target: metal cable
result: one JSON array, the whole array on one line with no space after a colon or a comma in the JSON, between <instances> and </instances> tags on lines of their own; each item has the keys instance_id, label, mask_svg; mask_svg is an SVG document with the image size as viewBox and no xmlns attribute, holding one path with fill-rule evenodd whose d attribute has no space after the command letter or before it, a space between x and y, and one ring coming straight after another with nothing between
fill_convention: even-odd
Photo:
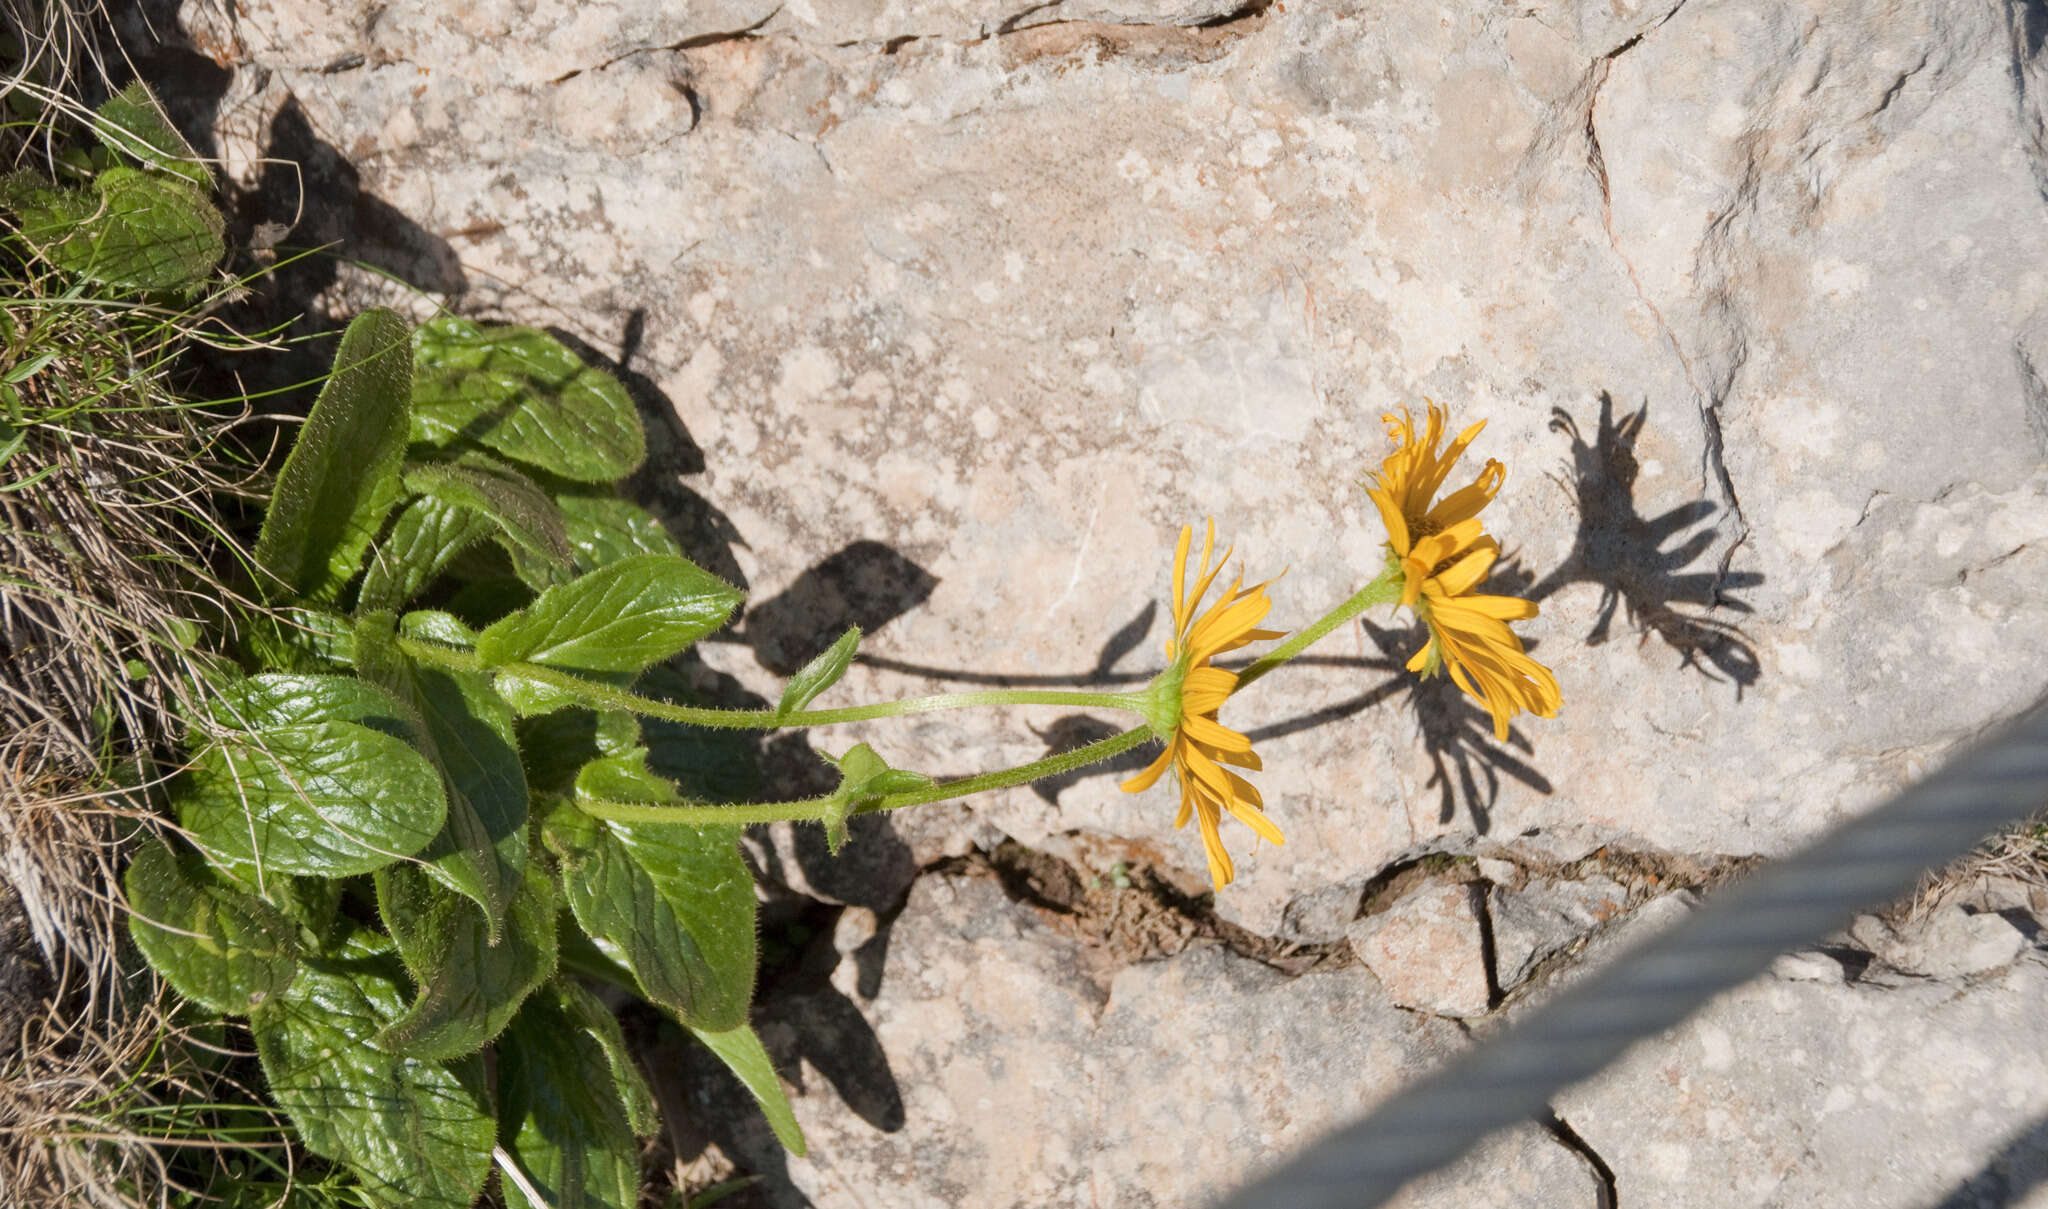
<instances>
[{"instance_id":1,"label":"metal cable","mask_svg":"<svg viewBox=\"0 0 2048 1209\"><path fill-rule=\"evenodd\" d=\"M1492 1131L1543 1114L1556 1091L1595 1074L1636 1041L1676 1025L1715 995L1762 973L1776 955L1839 930L1862 907L1890 901L1911 890L1922 872L1962 855L1995 829L2029 817L2048 802L2048 706L2039 706L1887 802L1829 832L1809 847L1720 892L1692 916L1561 995L1529 1019L1393 1097L1369 1115L1323 1138L1272 1173L1235 1193L1217 1209L1373 1209L1413 1178L1451 1161Z\"/></svg>"}]
</instances>

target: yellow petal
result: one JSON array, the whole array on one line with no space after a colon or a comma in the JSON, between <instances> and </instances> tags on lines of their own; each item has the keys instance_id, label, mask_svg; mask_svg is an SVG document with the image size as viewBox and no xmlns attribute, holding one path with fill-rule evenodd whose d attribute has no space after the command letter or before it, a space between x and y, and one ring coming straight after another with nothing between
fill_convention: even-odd
<instances>
[{"instance_id":1,"label":"yellow petal","mask_svg":"<svg viewBox=\"0 0 2048 1209\"><path fill-rule=\"evenodd\" d=\"M1156 759L1144 770L1122 783L1120 787L1124 792L1131 793L1143 792L1156 783L1170 765L1173 753L1173 744L1169 743Z\"/></svg>"},{"instance_id":2,"label":"yellow petal","mask_svg":"<svg viewBox=\"0 0 2048 1209\"><path fill-rule=\"evenodd\" d=\"M1188 738L1214 752L1247 752L1251 750L1250 740L1243 734L1221 725L1213 719L1199 714L1184 714L1181 729Z\"/></svg>"}]
</instances>

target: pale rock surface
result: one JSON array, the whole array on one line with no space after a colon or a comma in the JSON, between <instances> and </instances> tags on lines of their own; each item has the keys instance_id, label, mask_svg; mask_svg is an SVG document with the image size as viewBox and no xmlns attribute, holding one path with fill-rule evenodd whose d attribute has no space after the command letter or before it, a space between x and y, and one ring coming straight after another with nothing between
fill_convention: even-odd
<instances>
[{"instance_id":1,"label":"pale rock surface","mask_svg":"<svg viewBox=\"0 0 2048 1209\"><path fill-rule=\"evenodd\" d=\"M721 1142L751 1170L785 1173L773 1203L849 1206L883 1200L892 1206L1197 1205L1250 1172L1340 1123L1464 1045L1455 1026L1397 1009L1357 967L1292 978L1211 945L1123 969L1106 988L1087 977L1083 947L1007 897L993 878L932 875L919 879L902 914L882 931L858 913L833 942L844 955L824 986L770 1003L758 1023L797 1090L792 1100L811 1144L810 1159L783 1158L749 1111L709 1106L709 1118L739 1123ZM1541 1134L1513 1137L1491 1152L1507 1164L1520 1204L1574 1204L1591 1195L1590 1179L1563 1148ZM1456 1204L1444 1185L1414 1206Z\"/></svg>"},{"instance_id":2,"label":"pale rock surface","mask_svg":"<svg viewBox=\"0 0 2048 1209\"><path fill-rule=\"evenodd\" d=\"M1306 623L1378 568L1383 534L1356 482L1386 451L1379 414L1430 395L1490 427L1476 449L1511 468L1489 520L1544 616L1521 627L1564 685L1557 721L1519 720L1504 744L1447 684L1418 685L1398 668L1419 640L1377 615L1226 709L1266 758L1258 782L1289 843L1269 848L1227 823L1241 872L1219 909L1258 934L1276 934L1290 899L1375 874L1400 852L1491 844L1565 860L1604 842L1695 853L1780 852L1919 773L1955 742L2034 698L2048 655L2048 386L2048 286L2038 41L1993 3L1698 0L1288 4L1237 11L1206 0L1071 0L1064 4L486 1L253 0L186 13L195 43L237 70L222 101L221 152L237 177L252 177L288 102L362 173L362 189L462 265L462 310L561 326L627 363L672 408L703 456L687 481L727 536L694 552L747 581L756 615L708 656L764 697L806 643L768 604L812 599L816 569L843 555L917 591L839 602L871 622L870 654L832 699L906 695L1002 677L1131 686L1157 665L1170 546L1180 526L1214 513L1259 576L1283 569L1273 621ZM1172 789L1120 794L1123 767L977 800L977 816L1027 844L1083 829L1154 841L1199 870L1198 839L1172 829ZM1044 708L846 728L900 765L952 775L1034 758L1070 726Z\"/></svg>"},{"instance_id":3,"label":"pale rock surface","mask_svg":"<svg viewBox=\"0 0 2048 1209\"><path fill-rule=\"evenodd\" d=\"M1822 1209L2043 1209L2048 1199L2048 1016L2039 1009L2048 990L2048 965L2027 959L1969 990L1934 981L1888 987L1765 978L1727 994L1653 1043L1639 1046L1601 1076L1559 1098L1558 1111L1614 1172L1618 1204L1682 1209L1717 1209L1731 1205L1796 1205Z\"/></svg>"},{"instance_id":4,"label":"pale rock surface","mask_svg":"<svg viewBox=\"0 0 2048 1209\"><path fill-rule=\"evenodd\" d=\"M825 703L1007 682L1135 687L1157 666L1170 546L1181 525L1214 513L1258 577L1284 568L1273 622L1301 625L1378 568L1384 534L1356 483L1387 451L1379 414L1430 396L1490 425L1475 450L1510 466L1489 522L1509 553L1496 582L1544 606L1521 630L1564 687L1559 719L1519 719L1505 743L1455 690L1399 670L1420 639L1378 613L1225 708L1266 759L1257 780L1289 843L1273 848L1226 824L1240 873L1217 910L1264 936L1293 916L1325 931L1349 888L1418 850L1572 859L1602 844L1696 854L1782 853L1926 770L1956 743L2036 699L2048 657L2048 121L2039 6L1933 0L1454 0L1438 5L1295 2L1208 27L1236 9L1204 0L761 2L246 0L185 11L192 44L229 69L217 148L236 182L256 180L282 131L306 131L362 174L338 237L360 252L365 214L410 220L395 248L437 262L463 313L556 326L612 357L687 433L668 439L693 555L750 589L748 619L704 657L768 701L799 657L859 622L870 654ZM1455 1027L1396 1010L1358 969L1295 979L1208 948L1092 981L1066 939L964 883L923 877L894 921L857 936L827 987L768 1005L763 1031L803 1077L813 1160L745 1154L822 1205L1034 1203L1190 1204L1393 1089L1455 1045ZM1971 982L1878 987L1832 977L1760 981L1656 1044L1562 1107L1623 1180L1621 1204L1936 1205L1969 1178L2042 1196L2041 964L2028 954ZM1172 827L1173 792L1119 793L1143 753L1113 769L979 799L935 826L976 843L1111 834L1201 869L1199 840ZM867 739L894 764L948 776L1020 762L1105 727L1038 708L843 728L830 750ZM1583 968L1688 908L1673 894L1593 936ZM766 847L806 890L882 910L886 894L846 894L774 837ZM889 884L957 845L905 828ZM345 274L335 300L426 304Z\"/></svg>"},{"instance_id":5,"label":"pale rock surface","mask_svg":"<svg viewBox=\"0 0 2048 1209\"><path fill-rule=\"evenodd\" d=\"M1490 1004L1481 915L1484 890L1470 883L1430 883L1403 896L1382 911L1355 921L1346 932L1350 945L1396 1004L1452 1018L1485 1014Z\"/></svg>"},{"instance_id":6,"label":"pale rock surface","mask_svg":"<svg viewBox=\"0 0 2048 1209\"><path fill-rule=\"evenodd\" d=\"M1574 881L1533 880L1519 889L1504 889L1496 884L1487 893L1497 984L1503 993L1523 982L1543 960L1622 913L1629 899L1625 887L1605 877Z\"/></svg>"},{"instance_id":7,"label":"pale rock surface","mask_svg":"<svg viewBox=\"0 0 2048 1209\"><path fill-rule=\"evenodd\" d=\"M1952 979L1999 969L2013 962L2027 946L2026 936L2011 921L1996 913L1967 911L1961 905L1947 904L1895 930L1873 915L1859 916L1849 934L1885 964L1902 973L1929 978Z\"/></svg>"}]
</instances>

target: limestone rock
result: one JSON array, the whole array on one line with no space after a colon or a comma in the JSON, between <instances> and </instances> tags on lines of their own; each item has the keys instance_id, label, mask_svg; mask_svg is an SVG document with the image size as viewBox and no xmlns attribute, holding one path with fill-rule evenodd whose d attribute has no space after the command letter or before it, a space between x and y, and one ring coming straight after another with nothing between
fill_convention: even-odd
<instances>
[{"instance_id":1,"label":"limestone rock","mask_svg":"<svg viewBox=\"0 0 2048 1209\"><path fill-rule=\"evenodd\" d=\"M405 278L466 285L459 309L562 327L626 366L651 406L676 415L694 554L750 588L746 640L705 655L771 701L793 652L865 617L870 657L836 691L850 701L1001 680L1135 686L1156 667L1170 549L1179 527L1213 513L1257 577L1285 568L1273 621L1303 625L1378 569L1383 533L1356 483L1387 452L1379 415L1430 396L1490 425L1474 450L1510 467L1487 521L1511 553L1497 580L1543 604L1523 630L1561 679L1566 707L1554 723L1519 719L1504 743L1456 689L1400 670L1421 639L1378 612L1226 707L1224 721L1257 735L1267 769L1255 777L1289 843L1274 849L1225 823L1241 872L1218 909L1267 936L1296 896L1375 874L1399 852L1486 837L1564 860L1607 842L1695 853L1782 852L1918 774L1956 741L2028 702L2037 686L2006 669L2048 666L2048 387L2048 223L2042 223L2041 48L1990 5L1703 0L1287 4L1208 28L1229 7L1204 0L1069 0L1064 5L610 0L579 4L246 0L231 27L189 5L193 41L236 70L221 101L220 153L237 181L262 176L266 155L314 145L356 164L361 194L334 222L393 226L370 261ZM1027 845L1083 829L1156 842L1199 871L1199 841L1174 827L1171 789L1122 795L1120 766L975 800L976 815ZM846 728L902 767L963 774L1036 758L1079 721L1042 708ZM818 573L857 549L894 558L857 593ZM344 276L337 296L381 297L366 277ZM278 195L280 222L323 198Z\"/></svg>"},{"instance_id":2,"label":"limestone rock","mask_svg":"<svg viewBox=\"0 0 2048 1209\"><path fill-rule=\"evenodd\" d=\"M1952 979L2000 969L2016 959L2027 944L2025 935L2014 924L1999 914L1985 912L1973 913L1950 903L1895 931L1875 916L1859 916L1851 930L1851 936L1887 965L1905 974L1937 979Z\"/></svg>"},{"instance_id":3,"label":"limestone rock","mask_svg":"<svg viewBox=\"0 0 2048 1209\"><path fill-rule=\"evenodd\" d=\"M880 932L858 917L834 943L847 954L822 986L766 1004L756 1023L795 1088L793 1103L812 1146L808 1160L783 1157L733 1084L695 1058L684 1082L705 1088L701 1111L716 1140L748 1169L769 1174L772 1204L837 1209L875 1202L915 1207L1202 1203L1265 1160L1300 1147L1464 1044L1455 1027L1396 1009L1357 967L1292 978L1213 946L1126 968L1105 991L1083 974L1081 945L1007 897L994 879L932 875L918 879L902 914ZM1571 1179L1570 1171L1526 1137L1507 1144L1524 1184L1543 1188Z\"/></svg>"},{"instance_id":4,"label":"limestone rock","mask_svg":"<svg viewBox=\"0 0 2048 1209\"><path fill-rule=\"evenodd\" d=\"M1532 1123L1503 1130L1480 1143L1472 1152L1445 1168L1410 1182L1389 1204L1390 1209L1461 1209L1483 1205L1493 1209L1562 1209L1600 1203L1601 1188L1597 1175L1584 1158L1570 1150L1549 1131Z\"/></svg>"},{"instance_id":5,"label":"limestone rock","mask_svg":"<svg viewBox=\"0 0 2048 1209\"><path fill-rule=\"evenodd\" d=\"M1485 1014L1491 1002L1483 942L1480 886L1460 883L1434 883L1408 893L1381 912L1355 921L1347 932L1350 944L1397 1004L1445 1016L1466 1017Z\"/></svg>"},{"instance_id":6,"label":"limestone rock","mask_svg":"<svg viewBox=\"0 0 2048 1209\"><path fill-rule=\"evenodd\" d=\"M2048 1115L2048 1017L2039 1008L2048 987L2048 967L2024 961L1960 993L1951 985L1923 981L1890 988L1827 982L1762 980L1729 993L1661 1039L1637 1048L1599 1077L1562 1095L1558 1110L1614 1172L1619 1203L1694 1209L1732 1205L1794 1204L1822 1209L1924 1209L1929 1206L2048 1206L2048 1140L2039 1123Z\"/></svg>"},{"instance_id":7,"label":"limestone rock","mask_svg":"<svg viewBox=\"0 0 2048 1209\"><path fill-rule=\"evenodd\" d=\"M1517 890L1505 890L1495 884L1487 893L1493 943L1496 979L1503 993L1522 983L1540 962L1620 914L1627 904L1627 890L1609 878L1596 878L1583 881L1534 881Z\"/></svg>"}]
</instances>

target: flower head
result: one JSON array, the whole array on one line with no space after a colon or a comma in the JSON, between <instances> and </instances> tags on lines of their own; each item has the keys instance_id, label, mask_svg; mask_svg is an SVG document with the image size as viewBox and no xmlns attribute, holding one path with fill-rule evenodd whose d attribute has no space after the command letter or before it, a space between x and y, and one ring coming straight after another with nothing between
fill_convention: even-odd
<instances>
[{"instance_id":1,"label":"flower head","mask_svg":"<svg viewBox=\"0 0 2048 1209\"><path fill-rule=\"evenodd\" d=\"M1151 721L1167 742L1166 748L1149 767L1120 786L1126 792L1139 793L1155 784L1170 765L1175 771L1183 796L1175 827L1185 826L1191 817L1198 819L1212 882L1220 889L1234 879L1234 866L1220 838L1220 819L1225 810L1275 844L1285 843L1281 831L1264 815L1262 798L1250 783L1224 765L1253 770L1263 768L1247 737L1217 722L1218 711L1238 683L1237 673L1212 666L1211 659L1255 641L1279 637L1281 633L1255 628L1272 607L1263 583L1243 589L1241 573L1204 612L1201 604L1231 554L1228 549L1214 563L1214 521L1209 521L1193 591L1186 591L1186 568L1192 540L1191 526L1182 529L1174 560L1174 636L1165 644L1170 667L1153 686L1163 696L1161 716Z\"/></svg>"},{"instance_id":2,"label":"flower head","mask_svg":"<svg viewBox=\"0 0 2048 1209\"><path fill-rule=\"evenodd\" d=\"M1485 705L1492 717L1496 739L1506 740L1511 719L1518 710L1553 718L1562 701L1554 674L1528 655L1507 622L1537 616L1537 605L1517 598L1476 593L1499 555L1498 542L1483 533L1478 514L1499 490L1505 471L1500 462L1490 459L1475 481L1438 501L1434 498L1459 457L1483 428L1484 421L1466 428L1440 456L1437 451L1445 428L1443 411L1430 404L1425 438L1418 440L1408 413L1385 416L1389 434L1399 443L1368 490L1389 532L1390 565L1402 575L1402 604L1414 610L1428 626L1429 640L1406 666L1426 678L1446 668L1459 688Z\"/></svg>"}]
</instances>

